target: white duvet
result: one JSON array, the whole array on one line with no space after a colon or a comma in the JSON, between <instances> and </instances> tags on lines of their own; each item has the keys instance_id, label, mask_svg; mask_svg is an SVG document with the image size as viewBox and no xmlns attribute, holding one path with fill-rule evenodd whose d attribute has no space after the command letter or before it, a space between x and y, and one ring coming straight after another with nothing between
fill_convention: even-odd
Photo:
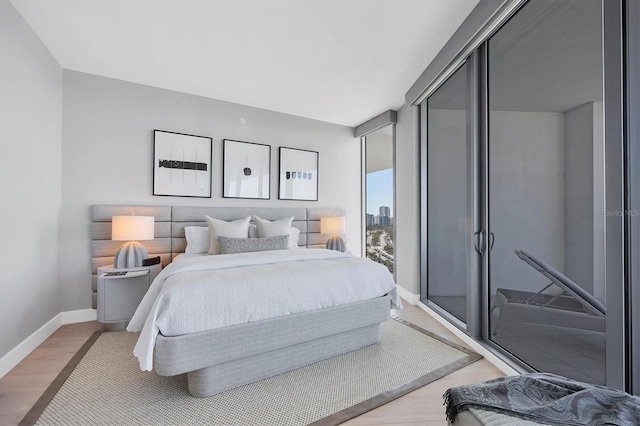
<instances>
[{"instance_id":1,"label":"white duvet","mask_svg":"<svg viewBox=\"0 0 640 426\"><path fill-rule=\"evenodd\" d=\"M177 259L165 268L155 279L127 327L127 331L142 331L134 349L134 354L139 360L141 370L152 370L153 350L158 333L168 336L182 335L340 305L374 298L389 294L391 301L396 307L402 308L392 276L384 266L371 261L335 251L320 249L297 249L210 256L188 257Z\"/></svg>"}]
</instances>

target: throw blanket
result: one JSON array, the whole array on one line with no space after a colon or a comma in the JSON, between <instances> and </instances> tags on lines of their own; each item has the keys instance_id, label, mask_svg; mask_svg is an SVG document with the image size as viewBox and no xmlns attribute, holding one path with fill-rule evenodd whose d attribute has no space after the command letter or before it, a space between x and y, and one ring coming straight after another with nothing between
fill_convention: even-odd
<instances>
[{"instance_id":1,"label":"throw blanket","mask_svg":"<svg viewBox=\"0 0 640 426\"><path fill-rule=\"evenodd\" d=\"M184 258L174 261L157 276L135 313L128 327L128 331L142 331L133 352L139 361L141 370L152 370L153 350L158 333L168 336L183 335L346 304L381 297L387 294L396 306L401 307L392 276L384 266L371 261L335 251L319 249L297 249Z\"/></svg>"},{"instance_id":2,"label":"throw blanket","mask_svg":"<svg viewBox=\"0 0 640 426\"><path fill-rule=\"evenodd\" d=\"M512 416L550 425L640 425L640 398L615 390L600 386L594 386L551 374L543 373L532 373L519 376L504 377L476 385L467 385L449 389L444 395L447 419L454 424L457 414L469 407L473 407L500 412Z\"/></svg>"}]
</instances>

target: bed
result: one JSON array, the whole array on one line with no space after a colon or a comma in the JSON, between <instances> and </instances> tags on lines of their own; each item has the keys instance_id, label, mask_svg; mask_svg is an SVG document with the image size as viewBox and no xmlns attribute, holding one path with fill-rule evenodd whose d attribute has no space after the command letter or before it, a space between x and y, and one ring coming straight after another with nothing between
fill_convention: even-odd
<instances>
[{"instance_id":1,"label":"bed","mask_svg":"<svg viewBox=\"0 0 640 426\"><path fill-rule=\"evenodd\" d=\"M187 255L180 253L186 249L184 229L189 226L202 226L204 215L215 216L225 221L233 221L255 212L263 218L275 220L285 216L294 216L292 224L300 232L299 245L303 247L322 247L323 237L319 232L319 218L331 215L345 215L343 211L311 209L260 209L188 207L172 207L170 215L170 256L175 262L168 263L152 285L127 329L141 332L135 351L143 370L153 369L158 375L171 376L187 373L189 394L199 397L205 397L369 345L380 342L380 324L389 319L391 303L401 306L392 277L384 266L343 253L322 249L299 248L219 255ZM93 206L101 213L93 216L104 220L121 206Z\"/></svg>"}]
</instances>

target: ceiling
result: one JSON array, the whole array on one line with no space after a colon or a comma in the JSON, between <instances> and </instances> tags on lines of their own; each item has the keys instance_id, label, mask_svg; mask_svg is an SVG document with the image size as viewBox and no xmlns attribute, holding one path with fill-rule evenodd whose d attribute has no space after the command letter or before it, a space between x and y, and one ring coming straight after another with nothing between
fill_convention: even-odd
<instances>
[{"instance_id":1,"label":"ceiling","mask_svg":"<svg viewBox=\"0 0 640 426\"><path fill-rule=\"evenodd\" d=\"M389 109L397 109L403 105L405 93L480 0L275 0L253 1L131 0L125 1L91 0L11 0L15 7L64 68L276 111L349 126L356 126Z\"/></svg>"}]
</instances>

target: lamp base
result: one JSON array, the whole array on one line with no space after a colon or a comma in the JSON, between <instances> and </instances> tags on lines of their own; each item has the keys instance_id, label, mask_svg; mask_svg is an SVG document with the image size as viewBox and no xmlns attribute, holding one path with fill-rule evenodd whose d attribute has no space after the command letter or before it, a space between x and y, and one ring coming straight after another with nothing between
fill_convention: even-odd
<instances>
[{"instance_id":1,"label":"lamp base","mask_svg":"<svg viewBox=\"0 0 640 426\"><path fill-rule=\"evenodd\" d=\"M344 241L341 237L336 234L330 237L326 244L326 248L332 250L343 252L347 251L346 250L346 245Z\"/></svg>"},{"instance_id":2,"label":"lamp base","mask_svg":"<svg viewBox=\"0 0 640 426\"><path fill-rule=\"evenodd\" d=\"M145 247L137 241L131 241L124 244L114 256L114 268L124 268L141 267L144 259L148 258L148 253Z\"/></svg>"}]
</instances>

